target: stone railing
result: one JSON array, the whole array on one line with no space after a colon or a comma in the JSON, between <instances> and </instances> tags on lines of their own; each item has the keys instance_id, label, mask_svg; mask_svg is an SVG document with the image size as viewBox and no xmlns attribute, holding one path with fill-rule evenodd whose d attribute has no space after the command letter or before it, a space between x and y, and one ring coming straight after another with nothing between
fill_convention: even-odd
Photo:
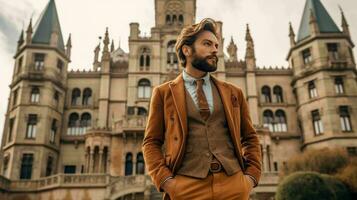
<instances>
[{"instance_id":1,"label":"stone railing","mask_svg":"<svg viewBox=\"0 0 357 200\"><path fill-rule=\"evenodd\" d=\"M146 125L147 120L147 116L145 115L127 115L122 119L114 123L114 125L113 129L117 132L133 131L137 131L144 130Z\"/></svg>"},{"instance_id":2,"label":"stone railing","mask_svg":"<svg viewBox=\"0 0 357 200\"><path fill-rule=\"evenodd\" d=\"M103 174L58 174L56 175L42 178L35 180L12 180L9 189L12 191L35 191L42 190L59 187L106 187L109 183L110 179L109 175Z\"/></svg>"},{"instance_id":3,"label":"stone railing","mask_svg":"<svg viewBox=\"0 0 357 200\"><path fill-rule=\"evenodd\" d=\"M115 177L111 177L111 183L109 187L107 188L108 190L108 195L109 199L116 199L120 197L124 196L127 194L133 193L137 193L146 192L144 191L150 187L147 187L152 185L151 178L147 175L136 175L134 176L127 176Z\"/></svg>"},{"instance_id":4,"label":"stone railing","mask_svg":"<svg viewBox=\"0 0 357 200\"><path fill-rule=\"evenodd\" d=\"M5 190L5 191L9 190L10 185L11 181L8 179L0 175L0 191Z\"/></svg>"}]
</instances>

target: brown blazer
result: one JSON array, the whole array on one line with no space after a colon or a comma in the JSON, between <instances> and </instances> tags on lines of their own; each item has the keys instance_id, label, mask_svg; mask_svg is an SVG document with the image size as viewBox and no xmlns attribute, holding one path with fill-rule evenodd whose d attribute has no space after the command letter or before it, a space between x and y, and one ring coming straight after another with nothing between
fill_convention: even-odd
<instances>
[{"instance_id":1,"label":"brown blazer","mask_svg":"<svg viewBox=\"0 0 357 200\"><path fill-rule=\"evenodd\" d=\"M153 89L143 145L143 153L148 173L151 177L156 188L161 191L160 185L167 177L175 175L182 161L185 148L188 131L187 126L187 116L185 96L184 83L181 73L176 79L158 86ZM228 125L240 166L245 174L249 174L259 181L261 174L261 155L259 141L257 135L250 118L247 103L241 89L227 82L219 80L213 76L210 76L216 85L222 100ZM162 152L162 145L164 145L164 149Z\"/></svg>"}]
</instances>

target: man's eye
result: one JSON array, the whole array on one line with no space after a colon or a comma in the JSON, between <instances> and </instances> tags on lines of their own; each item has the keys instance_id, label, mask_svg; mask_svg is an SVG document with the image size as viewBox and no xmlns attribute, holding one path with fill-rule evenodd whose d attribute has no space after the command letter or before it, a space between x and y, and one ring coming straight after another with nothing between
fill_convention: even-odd
<instances>
[{"instance_id":1,"label":"man's eye","mask_svg":"<svg viewBox=\"0 0 357 200\"><path fill-rule=\"evenodd\" d=\"M206 46L210 46L211 45L207 42L203 44Z\"/></svg>"}]
</instances>

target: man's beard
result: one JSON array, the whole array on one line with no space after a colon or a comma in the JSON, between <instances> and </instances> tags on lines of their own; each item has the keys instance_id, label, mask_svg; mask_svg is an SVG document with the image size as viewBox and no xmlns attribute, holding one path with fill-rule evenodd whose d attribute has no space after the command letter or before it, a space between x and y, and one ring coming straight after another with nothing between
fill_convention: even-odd
<instances>
[{"instance_id":1,"label":"man's beard","mask_svg":"<svg viewBox=\"0 0 357 200\"><path fill-rule=\"evenodd\" d=\"M217 66L218 58L216 55L209 56L202 58L203 57L199 57L194 53L192 62L191 63L193 67L201 71L208 72L213 72L217 70ZM215 60L213 64L209 64L207 61L208 59L212 59L210 58L215 58Z\"/></svg>"}]
</instances>

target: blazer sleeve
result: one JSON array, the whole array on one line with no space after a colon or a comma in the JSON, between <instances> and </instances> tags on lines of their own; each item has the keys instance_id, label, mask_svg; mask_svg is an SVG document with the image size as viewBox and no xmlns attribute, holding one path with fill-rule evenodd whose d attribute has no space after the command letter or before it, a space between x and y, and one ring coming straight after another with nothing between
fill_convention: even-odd
<instances>
[{"instance_id":1,"label":"blazer sleeve","mask_svg":"<svg viewBox=\"0 0 357 200\"><path fill-rule=\"evenodd\" d=\"M245 174L249 175L255 178L256 182L256 186L261 176L261 152L259 140L257 134L250 117L248 105L246 100L241 89L238 89L239 93L238 93L240 101L241 127L241 138L242 150L245 167Z\"/></svg>"},{"instance_id":2,"label":"blazer sleeve","mask_svg":"<svg viewBox=\"0 0 357 200\"><path fill-rule=\"evenodd\" d=\"M164 156L162 152L162 146L164 142L165 127L164 112L164 105L158 86L153 89L149 110L149 113L145 131L145 134L142 146L144 159L148 173L151 177L155 186L158 191L163 191L160 187L161 183L169 177L174 175L166 165Z\"/></svg>"}]
</instances>

